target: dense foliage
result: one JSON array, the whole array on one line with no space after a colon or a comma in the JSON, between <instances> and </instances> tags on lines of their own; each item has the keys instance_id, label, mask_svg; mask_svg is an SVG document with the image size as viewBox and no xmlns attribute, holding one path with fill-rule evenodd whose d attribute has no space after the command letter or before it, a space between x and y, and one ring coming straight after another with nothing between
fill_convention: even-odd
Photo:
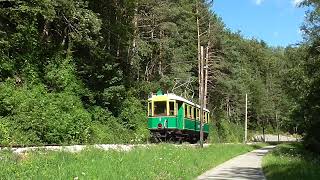
<instances>
[{"instance_id":1,"label":"dense foliage","mask_svg":"<svg viewBox=\"0 0 320 180\"><path fill-rule=\"evenodd\" d=\"M292 66L290 74L294 79L291 81L298 84L291 89L295 94L292 96L296 98L297 105L293 115L294 121L300 129L301 133L304 133L304 143L307 148L320 154L320 133L319 131L320 125L320 57L319 44L320 46L320 31L319 27L320 23L320 2L315 0L304 0L301 6L309 7L309 10L306 15L306 19L302 29L305 35L306 42L299 47L289 51L288 55L294 56L291 62ZM295 65L299 63L299 67Z\"/></svg>"},{"instance_id":2,"label":"dense foliage","mask_svg":"<svg viewBox=\"0 0 320 180\"><path fill-rule=\"evenodd\" d=\"M217 127L218 141L239 141L244 115L245 93L249 98L249 128L256 130L275 129L279 127L283 130L294 132L307 133L311 143L319 142L319 136L313 136L319 126L319 61L319 33L317 28L319 23L319 3L315 1L305 1L304 5L314 7L314 11L310 11L304 27L307 42L297 47L277 48L270 47L261 40L243 38L240 33L234 33L227 29L220 18L210 8L212 1L182 0L171 1L147 0L112 1L86 0L7 0L0 3L0 144L17 144L110 143L147 141L149 134L146 128L146 100L149 93L160 89L182 95L197 102L198 86L198 77L197 18L199 19L200 45L209 47L210 56L209 69L208 108L212 111L213 129Z\"/></svg>"}]
</instances>

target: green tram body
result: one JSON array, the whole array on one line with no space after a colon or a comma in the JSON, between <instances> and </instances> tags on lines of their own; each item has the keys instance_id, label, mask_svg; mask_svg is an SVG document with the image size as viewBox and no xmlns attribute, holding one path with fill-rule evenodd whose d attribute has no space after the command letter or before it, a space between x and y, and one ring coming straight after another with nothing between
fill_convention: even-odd
<instances>
[{"instance_id":1,"label":"green tram body","mask_svg":"<svg viewBox=\"0 0 320 180\"><path fill-rule=\"evenodd\" d=\"M198 141L200 136L200 106L193 103L181 97L174 94L161 94L157 95L152 95L148 100L148 127L153 137L159 140L169 139L176 140L185 140L194 143ZM204 115L203 124L204 139L208 138L209 128L209 110L205 109L203 111Z\"/></svg>"}]
</instances>

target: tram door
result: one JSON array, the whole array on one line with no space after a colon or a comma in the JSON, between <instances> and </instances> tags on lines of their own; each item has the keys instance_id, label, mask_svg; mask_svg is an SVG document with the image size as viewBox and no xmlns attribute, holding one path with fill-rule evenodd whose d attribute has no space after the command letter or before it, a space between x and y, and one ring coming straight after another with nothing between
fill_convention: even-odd
<instances>
[{"instance_id":1,"label":"tram door","mask_svg":"<svg viewBox=\"0 0 320 180\"><path fill-rule=\"evenodd\" d=\"M177 101L178 107L177 119L177 123L178 129L183 129L184 112L183 103L184 102L178 101Z\"/></svg>"}]
</instances>

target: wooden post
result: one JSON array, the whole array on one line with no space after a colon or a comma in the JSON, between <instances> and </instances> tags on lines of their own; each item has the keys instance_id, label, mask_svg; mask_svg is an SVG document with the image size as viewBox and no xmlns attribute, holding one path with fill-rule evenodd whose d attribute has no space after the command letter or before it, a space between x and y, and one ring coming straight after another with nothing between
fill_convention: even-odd
<instances>
[{"instance_id":1,"label":"wooden post","mask_svg":"<svg viewBox=\"0 0 320 180\"><path fill-rule=\"evenodd\" d=\"M201 78L200 89L201 89L200 96L200 100L199 98L200 102L200 147L203 148L203 118L204 120L203 114L204 110L203 112L204 106L204 86L203 88L204 84L204 72L203 74L204 68L204 55L203 46L201 46L201 52L200 50L201 54L200 69L201 71L201 76L200 80Z\"/></svg>"},{"instance_id":2,"label":"wooden post","mask_svg":"<svg viewBox=\"0 0 320 180\"><path fill-rule=\"evenodd\" d=\"M246 93L245 102L245 143L247 143L247 122L248 124L247 115L247 95Z\"/></svg>"}]
</instances>

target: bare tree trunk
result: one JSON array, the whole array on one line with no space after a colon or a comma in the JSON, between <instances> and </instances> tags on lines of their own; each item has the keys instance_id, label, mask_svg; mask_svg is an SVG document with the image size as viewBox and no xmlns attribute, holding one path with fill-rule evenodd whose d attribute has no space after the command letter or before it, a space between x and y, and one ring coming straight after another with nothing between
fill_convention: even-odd
<instances>
[{"instance_id":1,"label":"bare tree trunk","mask_svg":"<svg viewBox=\"0 0 320 180\"><path fill-rule=\"evenodd\" d=\"M154 36L155 26L155 21L154 14L152 14L152 20L151 27L152 25L151 30L151 38L153 41Z\"/></svg>"},{"instance_id":2,"label":"bare tree trunk","mask_svg":"<svg viewBox=\"0 0 320 180\"><path fill-rule=\"evenodd\" d=\"M211 32L211 23L209 18L208 34L208 42L206 50L206 59L205 66L206 64L205 73L205 79L204 100L204 107L207 108L208 94L208 67L209 69L208 64L210 57L210 55L209 51L211 44L210 38Z\"/></svg>"},{"instance_id":3,"label":"bare tree trunk","mask_svg":"<svg viewBox=\"0 0 320 180\"><path fill-rule=\"evenodd\" d=\"M162 69L162 40L163 32L164 31L160 30L160 38L159 36L160 41L159 44L160 42L159 47L160 45L159 50L159 66L158 70L159 72L159 76L162 77L163 76Z\"/></svg>"},{"instance_id":4,"label":"bare tree trunk","mask_svg":"<svg viewBox=\"0 0 320 180\"><path fill-rule=\"evenodd\" d=\"M200 103L202 88L200 84L201 84L201 73L202 75L201 66L201 47L200 32L200 28L199 11L199 1L197 1L196 9L197 23L197 29L198 51L198 72L199 88L199 101Z\"/></svg>"},{"instance_id":5,"label":"bare tree trunk","mask_svg":"<svg viewBox=\"0 0 320 180\"><path fill-rule=\"evenodd\" d=\"M148 63L145 68L145 79L148 83L149 81L149 76L148 67Z\"/></svg>"},{"instance_id":6,"label":"bare tree trunk","mask_svg":"<svg viewBox=\"0 0 320 180\"><path fill-rule=\"evenodd\" d=\"M208 68L209 52L209 47L206 48L206 52L205 67L205 75L204 90L204 107L207 108L207 104L208 90Z\"/></svg>"},{"instance_id":7,"label":"bare tree trunk","mask_svg":"<svg viewBox=\"0 0 320 180\"><path fill-rule=\"evenodd\" d=\"M162 64L161 59L158 64L158 72L160 77L162 77Z\"/></svg>"},{"instance_id":8,"label":"bare tree trunk","mask_svg":"<svg viewBox=\"0 0 320 180\"><path fill-rule=\"evenodd\" d=\"M133 21L134 30L133 35L132 49L131 51L132 55L128 57L131 59L129 59L129 63L132 67L133 65L133 61L131 60L135 57L137 50L137 44L136 40L137 42L138 30L138 5L139 7L138 0L135 5ZM140 76L140 65L138 65L137 72L137 79L139 82Z\"/></svg>"},{"instance_id":9,"label":"bare tree trunk","mask_svg":"<svg viewBox=\"0 0 320 180\"><path fill-rule=\"evenodd\" d=\"M229 110L230 112L229 108L230 110L229 97L227 97L226 102L226 111L228 119L229 119Z\"/></svg>"}]
</instances>

